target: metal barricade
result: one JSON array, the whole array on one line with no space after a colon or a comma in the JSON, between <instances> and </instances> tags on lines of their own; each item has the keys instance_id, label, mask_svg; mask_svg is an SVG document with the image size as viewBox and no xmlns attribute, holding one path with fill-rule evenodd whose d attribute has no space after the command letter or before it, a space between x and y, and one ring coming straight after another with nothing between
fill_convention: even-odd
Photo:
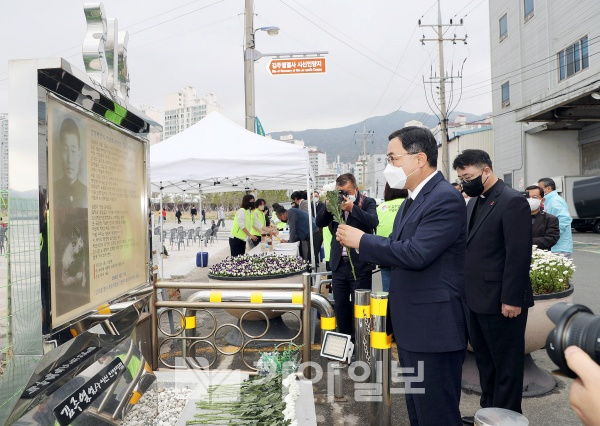
<instances>
[{"instance_id":1,"label":"metal barricade","mask_svg":"<svg viewBox=\"0 0 600 426\"><path fill-rule=\"evenodd\" d=\"M371 426L391 426L391 373L390 368L391 336L386 333L386 321L388 298L388 292L375 292L371 294L370 304L371 310L371 322L370 345L371 366L370 381L377 394L382 396L371 403Z\"/></svg>"},{"instance_id":2,"label":"metal barricade","mask_svg":"<svg viewBox=\"0 0 600 426\"><path fill-rule=\"evenodd\" d=\"M370 363L370 342L369 344L371 325L371 310L370 303L371 291L369 290L360 289L354 291L354 312L355 334L355 350L356 360L368 363Z\"/></svg>"},{"instance_id":3,"label":"metal barricade","mask_svg":"<svg viewBox=\"0 0 600 426\"><path fill-rule=\"evenodd\" d=\"M301 327L294 339L302 332L302 362L311 361L310 326L310 310L311 304L321 312L321 326L322 330L335 329L335 318L333 309L327 300L318 294L311 292L311 274L305 273L302 277L302 283L255 283L251 282L237 283L203 283L157 282L154 287L151 305L152 324L151 337L153 345L152 356L152 368L157 370L159 353L158 336L159 327L158 308L167 308L182 315L182 329L172 334L163 333L169 338L182 340L182 351L187 367L206 368L188 361L187 352L194 342L203 341L214 347L210 340L214 337L218 327L203 336L195 336L196 322L196 311L212 309L240 309L248 311L273 310L282 311L300 311L302 315L301 320ZM198 290L185 301L158 301L157 290L167 288L191 289ZM245 344L238 350L231 353L219 352L224 355L233 355L244 350ZM308 368L304 375L310 379ZM253 341L259 340L261 336L254 336ZM283 342L281 340L265 339L269 341ZM255 369L243 360L251 370ZM183 309L183 314L174 309ZM166 366L172 368L176 366Z\"/></svg>"}]
</instances>

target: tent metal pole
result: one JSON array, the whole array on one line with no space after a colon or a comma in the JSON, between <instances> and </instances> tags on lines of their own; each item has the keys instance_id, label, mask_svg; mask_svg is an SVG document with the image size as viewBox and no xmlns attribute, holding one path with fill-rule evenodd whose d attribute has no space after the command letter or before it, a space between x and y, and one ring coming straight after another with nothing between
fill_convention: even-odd
<instances>
[{"instance_id":1,"label":"tent metal pole","mask_svg":"<svg viewBox=\"0 0 600 426\"><path fill-rule=\"evenodd\" d=\"M162 280L164 279L163 272L164 262L163 264L164 248L164 241L163 237L164 231L164 220L162 215L163 205L163 186L161 180L160 185L160 194L159 209L159 213L158 218L159 216L160 230L160 243L161 241L160 254L161 263L160 272L160 279Z\"/></svg>"},{"instance_id":2,"label":"tent metal pole","mask_svg":"<svg viewBox=\"0 0 600 426\"><path fill-rule=\"evenodd\" d=\"M160 185L160 192L159 211L160 233L160 240L161 244L160 249L160 257L161 261L160 274L160 282L164 281L164 241L163 237L164 233L164 218L162 214L163 206L163 186L161 180ZM172 311L167 312L171 333L174 333L174 326L173 315ZM162 289L162 301L168 300L166 289Z\"/></svg>"},{"instance_id":3,"label":"tent metal pole","mask_svg":"<svg viewBox=\"0 0 600 426\"><path fill-rule=\"evenodd\" d=\"M202 234L203 230L202 211L202 192L199 188L199 197L200 223L200 234ZM201 251L202 253L202 249L201 247Z\"/></svg>"},{"instance_id":4,"label":"tent metal pole","mask_svg":"<svg viewBox=\"0 0 600 426\"><path fill-rule=\"evenodd\" d=\"M309 242L309 249L311 253L311 268L312 272L316 272L316 267L314 247L313 238L312 215L312 194L310 182L310 174L311 166L310 168L310 161L308 165L307 178L307 199L308 205L309 227L309 235L310 233Z\"/></svg>"}]
</instances>

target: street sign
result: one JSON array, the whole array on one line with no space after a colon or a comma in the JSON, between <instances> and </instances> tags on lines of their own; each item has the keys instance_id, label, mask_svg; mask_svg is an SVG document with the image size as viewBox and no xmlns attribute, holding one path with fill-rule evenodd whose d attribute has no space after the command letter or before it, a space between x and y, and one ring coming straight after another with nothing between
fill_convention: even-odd
<instances>
[{"instance_id":1,"label":"street sign","mask_svg":"<svg viewBox=\"0 0 600 426\"><path fill-rule=\"evenodd\" d=\"M269 72L273 75L306 74L318 74L326 72L326 61L324 57L314 57L310 58L298 58L276 59L271 59L268 68Z\"/></svg>"}]
</instances>

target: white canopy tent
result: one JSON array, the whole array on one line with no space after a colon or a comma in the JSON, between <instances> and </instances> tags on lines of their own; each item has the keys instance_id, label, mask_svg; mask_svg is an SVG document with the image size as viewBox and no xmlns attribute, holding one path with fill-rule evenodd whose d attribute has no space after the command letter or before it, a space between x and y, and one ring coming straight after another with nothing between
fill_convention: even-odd
<instances>
[{"instance_id":1,"label":"white canopy tent","mask_svg":"<svg viewBox=\"0 0 600 426\"><path fill-rule=\"evenodd\" d=\"M151 181L154 188L162 188L165 192L199 191L203 193L254 190L295 189L306 187L310 172L308 150L304 147L273 140L248 131L229 120L218 112L213 112L186 130L150 148L150 163Z\"/></svg>"},{"instance_id":2,"label":"white canopy tent","mask_svg":"<svg viewBox=\"0 0 600 426\"><path fill-rule=\"evenodd\" d=\"M150 170L152 189L169 192L197 192L201 194L216 192L268 190L307 188L309 203L312 193L308 150L304 147L273 140L248 131L217 112L212 112L193 126L163 142L150 146ZM312 230L312 220L308 222ZM310 246L312 247L312 232Z\"/></svg>"}]
</instances>

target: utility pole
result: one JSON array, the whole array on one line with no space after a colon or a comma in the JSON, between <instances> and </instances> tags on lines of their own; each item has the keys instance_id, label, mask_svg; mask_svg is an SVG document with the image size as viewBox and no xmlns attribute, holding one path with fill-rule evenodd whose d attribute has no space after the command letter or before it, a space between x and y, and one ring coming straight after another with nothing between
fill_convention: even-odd
<instances>
[{"instance_id":1,"label":"utility pole","mask_svg":"<svg viewBox=\"0 0 600 426\"><path fill-rule=\"evenodd\" d=\"M438 41L439 65L440 74L439 78L430 77L430 83L439 82L440 94L441 133L442 145L442 172L447 180L450 176L448 156L448 121L446 103L446 91L445 89L446 79L458 78L460 76L446 76L444 65L444 50L443 41L451 41L455 44L457 40L463 41L466 45L467 35L463 38L457 38L455 33L453 38L443 38L443 31L444 27L456 27L464 25L461 18L459 24L453 24L452 19L449 24L442 24L441 9L440 0L438 0L438 21L437 25L423 25L419 19L418 23L420 27L431 27L436 29L437 33L437 38L431 39L426 39L424 35L420 42L424 45L426 41Z\"/></svg>"},{"instance_id":2,"label":"utility pole","mask_svg":"<svg viewBox=\"0 0 600 426\"><path fill-rule=\"evenodd\" d=\"M255 112L254 89L254 63L255 59L253 54L255 50L254 33L253 23L254 9L253 0L245 0L245 29L244 64L245 101L245 117L246 129L252 132L255 132Z\"/></svg>"},{"instance_id":3,"label":"utility pole","mask_svg":"<svg viewBox=\"0 0 600 426\"><path fill-rule=\"evenodd\" d=\"M367 141L373 143L374 135L374 131L371 130L367 132L366 129L366 124L363 124L363 133L357 133L356 130L354 134L355 144L356 142L356 137L362 135L363 137L363 150L362 161L363 189L366 189L367 185L367 176L366 169L367 157L367 153L366 149Z\"/></svg>"}]
</instances>

